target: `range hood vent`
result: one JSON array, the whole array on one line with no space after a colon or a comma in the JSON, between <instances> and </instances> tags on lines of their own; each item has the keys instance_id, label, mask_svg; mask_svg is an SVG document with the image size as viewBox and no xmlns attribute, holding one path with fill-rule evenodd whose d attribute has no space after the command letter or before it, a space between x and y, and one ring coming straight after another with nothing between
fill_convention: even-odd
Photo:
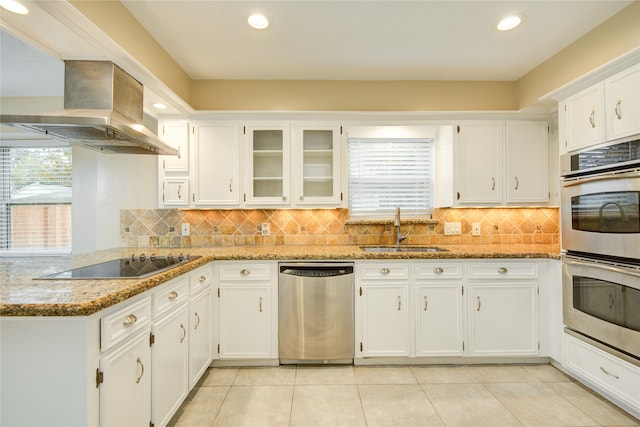
<instances>
[{"instance_id":1,"label":"range hood vent","mask_svg":"<svg viewBox=\"0 0 640 427\"><path fill-rule=\"evenodd\" d=\"M75 61L65 61L64 112L60 114L26 115L0 115L0 124L7 125L50 136L73 144L77 144L103 152L110 153L167 155L178 155L178 150L161 141L158 136L143 126L143 85L116 65L108 61Z\"/></svg>"}]
</instances>

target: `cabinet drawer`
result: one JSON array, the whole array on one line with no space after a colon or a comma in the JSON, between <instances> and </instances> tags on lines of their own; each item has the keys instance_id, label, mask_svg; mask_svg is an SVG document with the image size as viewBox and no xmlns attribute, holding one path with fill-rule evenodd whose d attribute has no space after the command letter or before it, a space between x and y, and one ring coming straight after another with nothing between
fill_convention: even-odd
<instances>
[{"instance_id":1,"label":"cabinet drawer","mask_svg":"<svg viewBox=\"0 0 640 427\"><path fill-rule=\"evenodd\" d=\"M234 265L224 265L220 267L219 274L219 279L222 281L242 281L265 280L271 280L271 264L242 264Z\"/></svg>"},{"instance_id":2,"label":"cabinet drawer","mask_svg":"<svg viewBox=\"0 0 640 427\"><path fill-rule=\"evenodd\" d=\"M503 263L497 262L495 263L469 263L468 277L471 279L513 279L537 278L538 274L537 263Z\"/></svg>"},{"instance_id":3,"label":"cabinet drawer","mask_svg":"<svg viewBox=\"0 0 640 427\"><path fill-rule=\"evenodd\" d=\"M101 350L105 351L129 337L150 324L151 316L151 299L147 297L135 303L130 304L112 313L101 318Z\"/></svg>"},{"instance_id":4,"label":"cabinet drawer","mask_svg":"<svg viewBox=\"0 0 640 427\"><path fill-rule=\"evenodd\" d=\"M573 337L565 335L567 342L567 365L570 370L600 387L604 390L618 397L636 408L640 409L640 368L632 365Z\"/></svg>"},{"instance_id":5,"label":"cabinet drawer","mask_svg":"<svg viewBox=\"0 0 640 427\"><path fill-rule=\"evenodd\" d=\"M462 277L463 268L462 263L430 262L428 263L417 263L415 267L416 277L418 279L422 278L431 279L453 279Z\"/></svg>"},{"instance_id":6,"label":"cabinet drawer","mask_svg":"<svg viewBox=\"0 0 640 427\"><path fill-rule=\"evenodd\" d=\"M190 292L192 296L203 290L209 287L211 283L213 274L211 265L206 265L208 266L201 267L191 272L189 276L190 278Z\"/></svg>"},{"instance_id":7,"label":"cabinet drawer","mask_svg":"<svg viewBox=\"0 0 640 427\"><path fill-rule=\"evenodd\" d=\"M188 301L189 281L187 277L175 280L169 283L152 293L153 303L153 316L156 317Z\"/></svg>"},{"instance_id":8,"label":"cabinet drawer","mask_svg":"<svg viewBox=\"0 0 640 427\"><path fill-rule=\"evenodd\" d=\"M409 264L383 263L377 263L375 264L370 264L362 265L361 270L363 279L387 279L391 278L398 279L407 279L409 276Z\"/></svg>"}]
</instances>

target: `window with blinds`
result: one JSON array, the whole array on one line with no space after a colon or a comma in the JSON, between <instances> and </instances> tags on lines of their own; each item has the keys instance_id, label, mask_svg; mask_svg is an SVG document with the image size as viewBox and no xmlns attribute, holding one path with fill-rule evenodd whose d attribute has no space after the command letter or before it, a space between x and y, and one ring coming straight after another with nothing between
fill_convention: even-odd
<instances>
[{"instance_id":1,"label":"window with blinds","mask_svg":"<svg viewBox=\"0 0 640 427\"><path fill-rule=\"evenodd\" d=\"M348 179L350 216L355 217L379 217L392 215L395 211L396 206L400 206L404 214L415 216L427 215L432 212L434 201L434 185L433 181L434 171L434 140L414 138L348 138Z\"/></svg>"},{"instance_id":2,"label":"window with blinds","mask_svg":"<svg viewBox=\"0 0 640 427\"><path fill-rule=\"evenodd\" d=\"M72 152L70 147L35 148L31 147L0 147L0 253L8 254L17 253L40 254L67 253L71 252Z\"/></svg>"}]
</instances>

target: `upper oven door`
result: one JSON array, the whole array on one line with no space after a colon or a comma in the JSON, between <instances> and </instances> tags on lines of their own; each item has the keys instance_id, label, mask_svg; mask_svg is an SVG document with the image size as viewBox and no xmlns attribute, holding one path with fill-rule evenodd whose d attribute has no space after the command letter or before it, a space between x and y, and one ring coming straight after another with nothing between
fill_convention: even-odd
<instances>
[{"instance_id":1,"label":"upper oven door","mask_svg":"<svg viewBox=\"0 0 640 427\"><path fill-rule=\"evenodd\" d=\"M567 250L630 258L640 259L640 169L612 172L575 178L565 178L562 185L561 204L562 247Z\"/></svg>"}]
</instances>

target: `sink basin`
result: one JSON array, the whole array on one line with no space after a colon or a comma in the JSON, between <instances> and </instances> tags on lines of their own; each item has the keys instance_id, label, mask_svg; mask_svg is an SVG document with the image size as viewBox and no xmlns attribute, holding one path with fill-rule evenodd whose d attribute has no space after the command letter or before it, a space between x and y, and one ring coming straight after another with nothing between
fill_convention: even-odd
<instances>
[{"instance_id":1,"label":"sink basin","mask_svg":"<svg viewBox=\"0 0 640 427\"><path fill-rule=\"evenodd\" d=\"M366 252L386 253L403 252L445 252L448 250L433 246L361 246L360 248Z\"/></svg>"}]
</instances>

